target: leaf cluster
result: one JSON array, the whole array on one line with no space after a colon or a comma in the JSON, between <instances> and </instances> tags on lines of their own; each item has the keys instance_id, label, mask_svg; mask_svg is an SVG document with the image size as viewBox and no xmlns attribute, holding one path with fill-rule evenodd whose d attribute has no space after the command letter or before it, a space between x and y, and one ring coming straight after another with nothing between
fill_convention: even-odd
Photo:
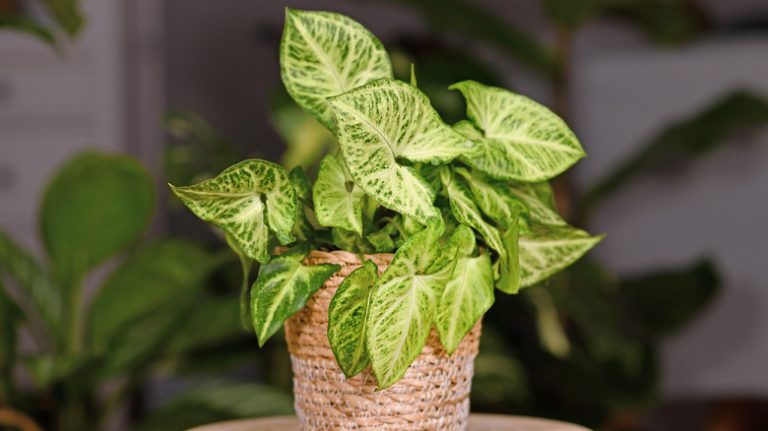
<instances>
[{"instance_id":1,"label":"leaf cluster","mask_svg":"<svg viewBox=\"0 0 768 431\"><path fill-rule=\"evenodd\" d=\"M448 126L418 88L415 72L408 83L393 79L391 61L382 43L359 23L336 13L288 10L280 50L281 73L284 85L295 102L319 121L338 140L338 150L321 160L313 185L301 167L289 171L271 162L251 158L231 166L215 177L192 186L170 186L174 192L194 214L224 230L238 253L262 264L251 292L251 315L261 345L274 334L285 320L298 310L336 269L333 265L307 266L302 261L310 249L339 249L357 253L395 253L392 263L381 275L365 264L340 287L330 313L329 339L342 369L350 377L370 364L381 389L399 380L422 348L432 327L436 328L449 354L493 303L493 286L508 294L540 282L574 262L601 239L567 225L557 212L548 182L585 155L575 135L555 113L522 95L467 79L450 86L466 99L466 119Z\"/></svg>"}]
</instances>

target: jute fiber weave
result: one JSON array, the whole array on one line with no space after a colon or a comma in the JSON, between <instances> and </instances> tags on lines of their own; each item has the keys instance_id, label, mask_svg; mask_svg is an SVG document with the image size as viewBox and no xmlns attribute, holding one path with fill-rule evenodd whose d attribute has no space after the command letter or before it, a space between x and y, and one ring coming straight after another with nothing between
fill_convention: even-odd
<instances>
[{"instance_id":1,"label":"jute fiber weave","mask_svg":"<svg viewBox=\"0 0 768 431\"><path fill-rule=\"evenodd\" d=\"M469 395L473 371L473 362L479 348L480 322L476 325L450 357L445 352L436 333L433 329L421 354L409 368L404 378L385 390L376 392L376 378L367 370L347 381L337 364L327 339L328 307L336 290L346 276L362 264L358 255L341 251L326 252L312 251L305 260L307 264L336 263L342 267L312 297L305 308L290 318L285 325L287 341L292 363L296 412L303 430L399 430L432 430L449 431L466 429L469 412ZM393 256L389 254L364 255L378 265L380 274L386 269Z\"/></svg>"}]
</instances>

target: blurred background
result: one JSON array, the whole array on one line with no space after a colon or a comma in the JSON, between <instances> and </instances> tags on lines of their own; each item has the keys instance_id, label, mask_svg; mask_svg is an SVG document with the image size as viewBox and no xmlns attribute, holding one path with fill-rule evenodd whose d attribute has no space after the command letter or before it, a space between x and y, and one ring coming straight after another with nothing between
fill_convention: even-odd
<instances>
[{"instance_id":1,"label":"blurred background","mask_svg":"<svg viewBox=\"0 0 768 431\"><path fill-rule=\"evenodd\" d=\"M0 0L0 430L179 430L210 421L292 413L290 366L283 342L276 338L259 351L255 338L241 327L238 314L239 265L222 240L168 197L165 182L185 184L210 176L239 159L251 156L309 168L333 143L329 134L291 102L279 82L278 49L285 7L338 11L359 21L385 42L398 76L407 79L413 61L419 82L447 123L457 121L465 111L461 97L446 90L448 84L467 78L512 89L550 106L571 124L589 155L572 173L556 180L559 208L575 225L609 235L586 259L547 283L513 296L500 296L486 319L472 396L472 410L559 418L606 431L675 430L736 431L768 429L768 85L768 2L764 0L280 0L171 0L144 2L109 0Z\"/></svg>"}]
</instances>

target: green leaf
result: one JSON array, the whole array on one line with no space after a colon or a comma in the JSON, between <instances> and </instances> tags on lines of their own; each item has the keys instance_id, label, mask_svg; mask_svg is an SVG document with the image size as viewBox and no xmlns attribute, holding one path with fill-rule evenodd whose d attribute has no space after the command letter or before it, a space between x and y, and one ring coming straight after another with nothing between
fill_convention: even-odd
<instances>
[{"instance_id":1,"label":"green leaf","mask_svg":"<svg viewBox=\"0 0 768 431\"><path fill-rule=\"evenodd\" d=\"M297 203L295 192L285 169L271 162L255 159L249 159L236 164L226 169L217 176L192 186L178 187L170 185L173 191L192 212L202 219L216 225L232 236L247 256L262 263L269 261L269 228L275 233L280 243L287 244L295 240L291 232L296 219Z\"/></svg>"},{"instance_id":2,"label":"green leaf","mask_svg":"<svg viewBox=\"0 0 768 431\"><path fill-rule=\"evenodd\" d=\"M362 200L365 195L361 188L354 184L340 161L336 157L328 155L321 162L313 193L315 206L315 214L321 226L342 228L362 236Z\"/></svg>"},{"instance_id":3,"label":"green leaf","mask_svg":"<svg viewBox=\"0 0 768 431\"><path fill-rule=\"evenodd\" d=\"M286 145L286 149L282 156L281 164L289 170L300 166L306 169L314 168L324 154L332 151L338 147L335 136L309 113L305 111L294 101L283 87L278 87L273 95L270 110L271 123Z\"/></svg>"},{"instance_id":4,"label":"green leaf","mask_svg":"<svg viewBox=\"0 0 768 431\"><path fill-rule=\"evenodd\" d=\"M510 294L517 293L521 287L521 266L520 262L519 233L518 217L515 214L507 230L502 236L503 250L499 255L499 278L495 286L503 292Z\"/></svg>"},{"instance_id":5,"label":"green leaf","mask_svg":"<svg viewBox=\"0 0 768 431\"><path fill-rule=\"evenodd\" d=\"M499 231L484 219L482 213L475 203L469 187L463 179L455 175L451 175L450 170L442 170L441 177L447 193L452 213L460 223L467 225L479 232L488 246L500 253L504 253L504 247Z\"/></svg>"},{"instance_id":6,"label":"green leaf","mask_svg":"<svg viewBox=\"0 0 768 431\"><path fill-rule=\"evenodd\" d=\"M312 200L312 188L304 170L301 166L297 166L288 174L295 193L298 199L298 207L296 211L296 218L292 233L301 242L313 239L315 235L315 231L314 227L310 221L307 212L312 209L313 205Z\"/></svg>"},{"instance_id":7,"label":"green leaf","mask_svg":"<svg viewBox=\"0 0 768 431\"><path fill-rule=\"evenodd\" d=\"M55 21L64 31L70 38L76 37L80 32L83 27L85 20L80 7L80 0L44 0L43 5L47 8L48 12Z\"/></svg>"},{"instance_id":8,"label":"green leaf","mask_svg":"<svg viewBox=\"0 0 768 431\"><path fill-rule=\"evenodd\" d=\"M664 130L640 147L638 151L619 163L599 179L590 187L582 200L582 213L592 209L633 181L645 175L652 174L664 169L674 172L678 172L687 165L730 142L729 138L738 132L768 124L768 100L744 91L736 91L717 100L707 107L687 118L682 119Z\"/></svg>"},{"instance_id":9,"label":"green leaf","mask_svg":"<svg viewBox=\"0 0 768 431\"><path fill-rule=\"evenodd\" d=\"M290 171L289 176L291 183L298 200L302 201L306 204L311 204L312 200L312 190L310 182L304 170L301 166L297 166Z\"/></svg>"},{"instance_id":10,"label":"green leaf","mask_svg":"<svg viewBox=\"0 0 768 431\"><path fill-rule=\"evenodd\" d=\"M211 268L211 256L198 246L184 241L168 239L155 242L141 249L130 257L109 275L93 301L89 320L90 342L94 349L98 351L105 349L109 342L142 318L167 306L181 297L191 297L200 291L202 281Z\"/></svg>"},{"instance_id":11,"label":"green leaf","mask_svg":"<svg viewBox=\"0 0 768 431\"><path fill-rule=\"evenodd\" d=\"M205 384L184 393L165 403L155 410L137 427L137 431L160 431L189 429L195 426L207 424L213 422L256 417L286 415L293 414L293 401L289 395L268 386L254 384L219 382Z\"/></svg>"},{"instance_id":12,"label":"green leaf","mask_svg":"<svg viewBox=\"0 0 768 431\"><path fill-rule=\"evenodd\" d=\"M15 14L0 13L0 30L13 30L28 34L44 42L53 47L56 47L56 37L50 28L31 20Z\"/></svg>"},{"instance_id":13,"label":"green leaf","mask_svg":"<svg viewBox=\"0 0 768 431\"><path fill-rule=\"evenodd\" d=\"M373 246L376 253L384 253L393 251L395 248L395 243L393 239L393 236L397 235L399 231L394 223L390 222L381 227L383 228L366 236L366 240Z\"/></svg>"},{"instance_id":14,"label":"green leaf","mask_svg":"<svg viewBox=\"0 0 768 431\"><path fill-rule=\"evenodd\" d=\"M129 157L92 153L83 153L68 161L55 175L44 194L39 212L41 233L45 247L52 262L57 279L63 283L65 289L82 279L86 272L137 241L151 220L154 198L153 181L145 169L135 160Z\"/></svg>"},{"instance_id":15,"label":"green leaf","mask_svg":"<svg viewBox=\"0 0 768 431\"><path fill-rule=\"evenodd\" d=\"M509 220L521 212L528 216L531 220L543 224L560 226L566 223L556 211L552 190L547 182L532 183L508 182L496 180L476 170L470 174L467 170L459 168L455 171L466 180L470 187L478 205L487 216L503 226L509 226Z\"/></svg>"},{"instance_id":16,"label":"green leaf","mask_svg":"<svg viewBox=\"0 0 768 431\"><path fill-rule=\"evenodd\" d=\"M347 276L338 289L328 309L328 338L338 364L347 378L351 378L364 370L370 364L365 344L365 327L368 314L368 307L370 294L378 276L378 268L374 262L367 260L363 265Z\"/></svg>"},{"instance_id":17,"label":"green leaf","mask_svg":"<svg viewBox=\"0 0 768 431\"><path fill-rule=\"evenodd\" d=\"M524 96L513 93L501 88L486 86L474 81L462 81L449 87L461 91L467 102L467 115L482 134L482 138L476 140L473 152L462 157L462 161L496 178L529 182L549 179L561 173L585 155L575 135L561 119L545 107Z\"/></svg>"},{"instance_id":18,"label":"green leaf","mask_svg":"<svg viewBox=\"0 0 768 431\"><path fill-rule=\"evenodd\" d=\"M49 331L56 336L61 337L62 301L61 292L57 289L53 282L31 254L4 232L0 230L0 280L4 274L14 281L21 291L23 296L34 308L39 315Z\"/></svg>"},{"instance_id":19,"label":"green leaf","mask_svg":"<svg viewBox=\"0 0 768 431\"><path fill-rule=\"evenodd\" d=\"M13 375L16 357L17 337L17 329L21 315L21 311L7 294L5 287L2 283L2 277L0 277L0 403L9 404L13 389Z\"/></svg>"},{"instance_id":20,"label":"green leaf","mask_svg":"<svg viewBox=\"0 0 768 431\"><path fill-rule=\"evenodd\" d=\"M440 250L436 243L440 235L441 226L431 220L427 227L413 236L397 251L392 262L376 283L371 294L369 319L366 324L366 341L373 371L377 379L379 389L384 389L401 379L414 359L420 354L431 328L436 307L445 285L449 281L454 265L446 265L442 268L434 268L432 272L428 271L440 255Z\"/></svg>"},{"instance_id":21,"label":"green leaf","mask_svg":"<svg viewBox=\"0 0 768 431\"><path fill-rule=\"evenodd\" d=\"M360 86L376 79L392 77L392 70L388 54L380 41L359 23L343 15L326 12L314 12L286 9L286 19L280 49L280 63L282 80L288 92L299 105L311 113L325 126L334 129L334 117L328 106L327 98L337 95Z\"/></svg>"},{"instance_id":22,"label":"green leaf","mask_svg":"<svg viewBox=\"0 0 768 431\"><path fill-rule=\"evenodd\" d=\"M590 236L587 232L568 226L562 227L534 225L530 233L520 236L519 243L519 250L521 273L521 287L527 287L544 280L550 276L569 266L577 260L602 240L603 236Z\"/></svg>"},{"instance_id":23,"label":"green leaf","mask_svg":"<svg viewBox=\"0 0 768 431\"><path fill-rule=\"evenodd\" d=\"M475 247L475 238L470 229L463 225L459 229L469 231L459 248L461 255L455 265L450 280L446 285L438 304L435 320L435 325L443 345L448 353L452 354L466 335L491 306L494 302L493 283L493 273L491 265L490 255L486 252L474 258L469 255Z\"/></svg>"},{"instance_id":24,"label":"green leaf","mask_svg":"<svg viewBox=\"0 0 768 431\"><path fill-rule=\"evenodd\" d=\"M470 150L472 143L443 123L422 92L405 83L384 78L328 100L337 118L340 148L355 184L385 207L412 217L424 224L428 218L436 216L438 211L432 206L433 192L421 178L398 160L404 159L414 162L445 163Z\"/></svg>"},{"instance_id":25,"label":"green leaf","mask_svg":"<svg viewBox=\"0 0 768 431\"><path fill-rule=\"evenodd\" d=\"M251 291L251 311L255 330L261 347L283 324L292 315L303 308L307 301L322 285L332 274L339 270L340 266L329 264L306 266L302 262L309 250L306 244L294 248L260 267L260 271Z\"/></svg>"}]
</instances>

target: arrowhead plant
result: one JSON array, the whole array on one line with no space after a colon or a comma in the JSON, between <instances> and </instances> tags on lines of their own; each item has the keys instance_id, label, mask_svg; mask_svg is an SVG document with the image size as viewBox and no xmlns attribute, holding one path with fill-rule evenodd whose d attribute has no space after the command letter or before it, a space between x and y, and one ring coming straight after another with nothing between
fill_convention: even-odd
<instances>
[{"instance_id":1,"label":"arrowhead plant","mask_svg":"<svg viewBox=\"0 0 768 431\"><path fill-rule=\"evenodd\" d=\"M564 171L585 155L575 135L561 119L545 107L519 94L473 81L461 81L450 87L465 96L468 118L450 126L444 122L418 87L413 67L409 83L393 79L391 63L382 43L359 23L336 13L287 10L280 52L281 79L292 98L336 137L339 149L323 158L313 185L300 167L290 171L264 160L246 160L199 184L170 188L195 215L223 230L249 267L254 259L262 265L250 292L250 313L261 346L340 268L334 265L305 265L304 259L310 249L341 249L354 253L395 253L391 264L382 273L368 260L343 281L329 307L328 338L340 368L348 378L370 367L382 390L398 381L421 351L433 327L449 355L494 302L494 288L509 295L541 282L576 261L602 239L570 226L557 212L548 180Z\"/></svg>"}]
</instances>

